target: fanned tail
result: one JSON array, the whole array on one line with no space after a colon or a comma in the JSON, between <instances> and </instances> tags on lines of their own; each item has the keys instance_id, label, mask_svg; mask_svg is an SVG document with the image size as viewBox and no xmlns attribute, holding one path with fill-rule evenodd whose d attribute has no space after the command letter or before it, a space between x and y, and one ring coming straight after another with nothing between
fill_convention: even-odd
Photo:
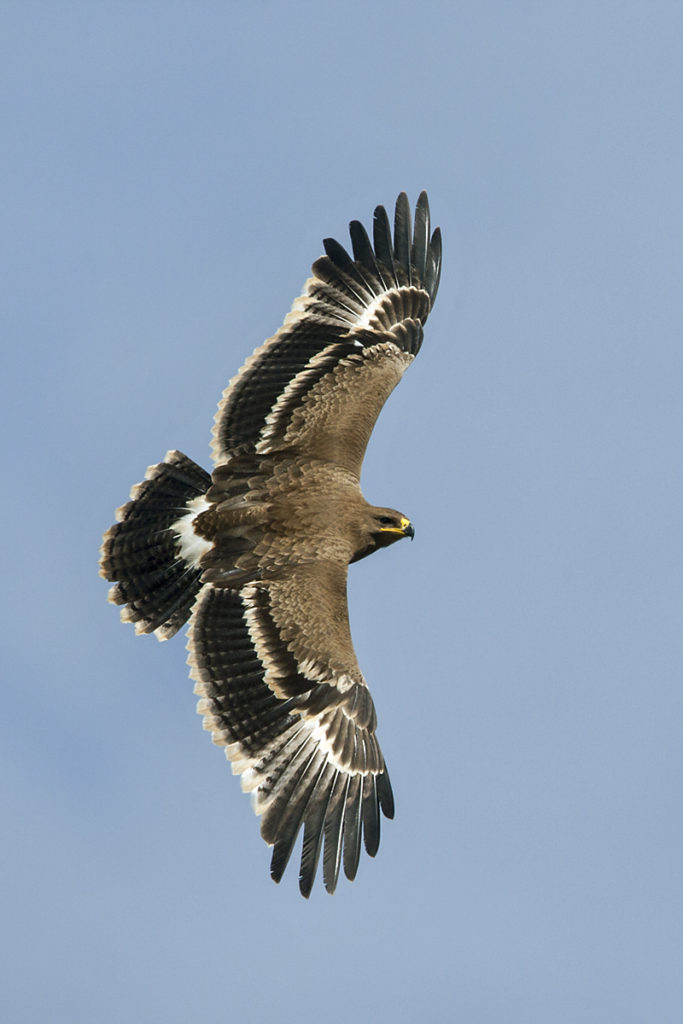
<instances>
[{"instance_id":1,"label":"fanned tail","mask_svg":"<svg viewBox=\"0 0 683 1024\"><path fill-rule=\"evenodd\" d=\"M201 570L198 565L203 543L188 527L194 515L204 507L204 496L211 483L211 477L198 465L178 451L169 451L162 462L148 469L144 480L132 488L129 502L117 510L117 522L105 533L100 553L100 575L115 583L109 594L109 601L123 606L121 620L135 623L137 633L154 633L161 641L173 636L187 621L201 584Z\"/></svg>"}]
</instances>

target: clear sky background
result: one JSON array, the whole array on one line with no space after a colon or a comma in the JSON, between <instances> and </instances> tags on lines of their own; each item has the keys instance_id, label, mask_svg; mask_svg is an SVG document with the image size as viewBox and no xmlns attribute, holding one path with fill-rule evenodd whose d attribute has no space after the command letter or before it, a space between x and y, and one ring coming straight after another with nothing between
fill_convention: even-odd
<instances>
[{"instance_id":1,"label":"clear sky background","mask_svg":"<svg viewBox=\"0 0 683 1024\"><path fill-rule=\"evenodd\" d=\"M184 1024L201 1020L501 1024L679 1024L683 1002L683 338L683 242L682 5L677 2L241 2L30 2L0 3L3 504L0 916L0 986L8 1023ZM252 349L277 329L329 234L344 242L351 217L370 223L374 206L426 188L444 236L444 276L421 354L383 411L366 460L363 482L368 500L404 509L416 524L416 538L351 568L350 599L354 643L375 699L398 808L374 862L364 856L357 880L328 897L319 879L309 903L299 897L294 863L276 888L250 804L197 718L182 637L162 645L120 624L96 570L100 536L148 465L176 446L207 467L211 421L220 392Z\"/></svg>"}]
</instances>

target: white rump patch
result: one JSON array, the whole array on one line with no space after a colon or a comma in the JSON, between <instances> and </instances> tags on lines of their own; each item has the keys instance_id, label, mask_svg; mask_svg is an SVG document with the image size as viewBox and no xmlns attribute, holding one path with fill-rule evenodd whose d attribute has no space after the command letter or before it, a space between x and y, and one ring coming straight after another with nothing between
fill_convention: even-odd
<instances>
[{"instance_id":1,"label":"white rump patch","mask_svg":"<svg viewBox=\"0 0 683 1024\"><path fill-rule=\"evenodd\" d=\"M179 552L184 561L198 567L202 556L213 547L211 542L195 533L193 524L196 517L208 509L211 505L204 496L200 496L187 503L190 511L172 524L171 528L177 535L180 541Z\"/></svg>"}]
</instances>

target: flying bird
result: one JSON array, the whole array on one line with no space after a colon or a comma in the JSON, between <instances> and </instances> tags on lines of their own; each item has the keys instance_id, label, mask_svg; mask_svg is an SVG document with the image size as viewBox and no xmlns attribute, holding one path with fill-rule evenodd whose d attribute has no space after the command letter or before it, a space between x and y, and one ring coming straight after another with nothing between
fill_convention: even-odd
<instances>
[{"instance_id":1,"label":"flying bird","mask_svg":"<svg viewBox=\"0 0 683 1024\"><path fill-rule=\"evenodd\" d=\"M373 428L383 404L421 348L424 326L437 294L441 263L440 229L431 233L427 194L420 193L412 227L406 193L397 198L393 229L382 205L374 211L373 243L359 221L350 222L352 255L331 238L278 332L254 351L223 393L213 427L211 475L181 452L173 450L136 485L103 539L99 573L113 584L108 599L122 606L121 619L165 641L189 621L188 659L205 727L226 753L261 818L261 836L272 848L271 877L279 882L303 825L299 887L309 897L321 854L325 889L334 892L342 863L348 880L356 876L362 840L370 857L378 852L381 814L393 818L394 801L386 765L377 740L375 707L352 646L347 605L347 565L414 533L408 517L392 508L368 505L360 489L361 464Z\"/></svg>"}]
</instances>

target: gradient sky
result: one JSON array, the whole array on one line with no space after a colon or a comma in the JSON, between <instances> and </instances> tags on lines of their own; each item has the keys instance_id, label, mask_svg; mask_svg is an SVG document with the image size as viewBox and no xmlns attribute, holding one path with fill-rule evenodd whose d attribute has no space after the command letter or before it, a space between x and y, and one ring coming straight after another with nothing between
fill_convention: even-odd
<instances>
[{"instance_id":1,"label":"gradient sky","mask_svg":"<svg viewBox=\"0 0 683 1024\"><path fill-rule=\"evenodd\" d=\"M4 477L3 614L4 712L0 721L2 1017L13 1024L181 1024L201 1020L501 1024L678 1024L683 1003L683 455L683 256L682 5L677 2L355 2L21 2L0 3L2 312ZM363 471L367 499L403 509L416 524L416 537L351 568L351 629L371 689L398 806L374 862L364 855L357 880L328 897L319 879L309 902L299 897L294 864L276 888L249 801L197 718L182 637L162 645L120 624L96 570L100 535L147 466L176 446L207 467L210 426L220 392L253 348L277 329L329 234L346 243L348 221L425 187L444 236L444 272L421 354L382 413Z\"/></svg>"}]
</instances>

